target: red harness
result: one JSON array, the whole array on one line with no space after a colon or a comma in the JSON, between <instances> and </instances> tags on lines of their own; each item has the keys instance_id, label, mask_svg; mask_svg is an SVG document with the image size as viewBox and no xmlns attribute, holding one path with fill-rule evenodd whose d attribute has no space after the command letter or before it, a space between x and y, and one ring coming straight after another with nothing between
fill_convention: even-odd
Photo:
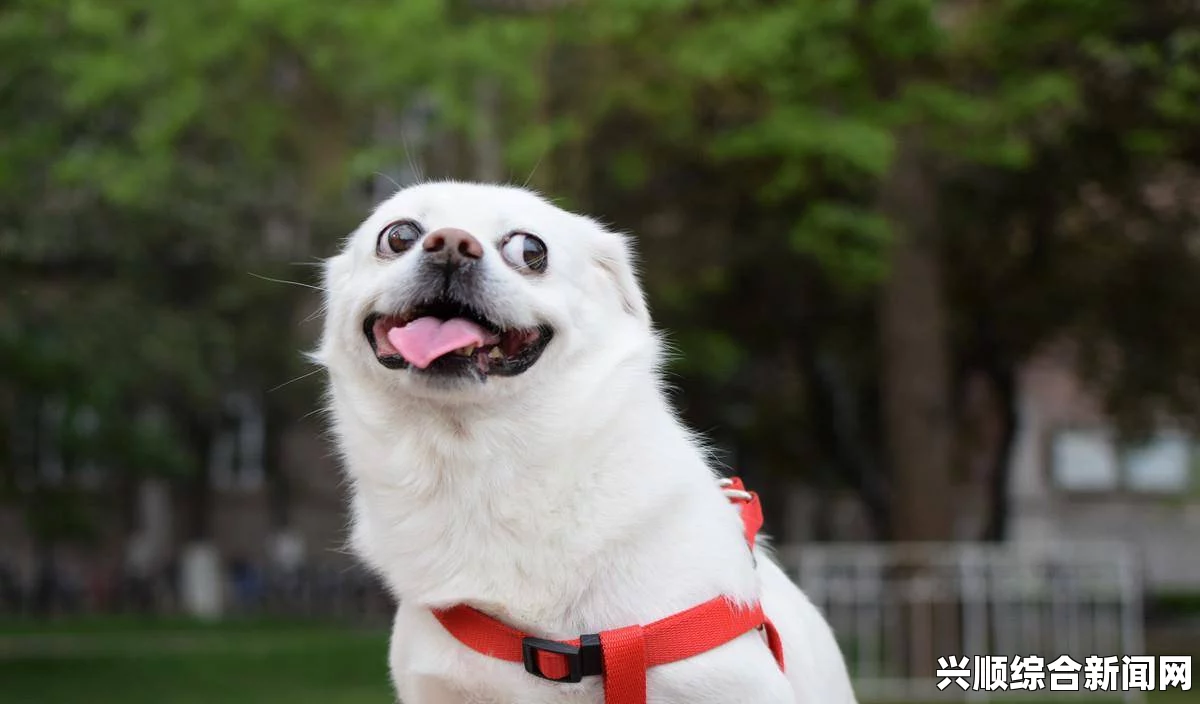
<instances>
[{"instance_id":1,"label":"red harness","mask_svg":"<svg viewBox=\"0 0 1200 704\"><path fill-rule=\"evenodd\" d=\"M637 625L590 634L568 641L547 640L526 634L469 606L460 605L432 612L445 629L465 646L485 655L524 665L530 674L556 682L579 682L583 676L604 675L605 704L646 704L646 672L648 668L689 658L722 645L755 628L764 629L769 647L782 671L784 667L782 644L776 630L757 602L749 606L739 606L722 595L711 600L644 626ZM762 509L756 494L749 492L749 498L731 497L731 501L742 505L741 515L747 542L753 552L757 534L763 523ZM734 477L727 489L745 491L742 482Z\"/></svg>"}]
</instances>

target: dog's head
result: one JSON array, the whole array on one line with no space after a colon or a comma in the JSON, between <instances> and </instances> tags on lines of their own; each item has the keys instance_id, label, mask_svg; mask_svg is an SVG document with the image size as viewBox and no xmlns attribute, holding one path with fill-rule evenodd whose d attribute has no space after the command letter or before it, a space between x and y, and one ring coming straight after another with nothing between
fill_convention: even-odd
<instances>
[{"instance_id":1,"label":"dog's head","mask_svg":"<svg viewBox=\"0 0 1200 704\"><path fill-rule=\"evenodd\" d=\"M367 391L467 404L562 380L583 366L600 373L605 364L654 348L648 313L624 239L592 220L560 209L525 189L443 181L403 189L381 205L349 237L343 250L327 263L324 285L327 311L324 334L316 359L334 372L335 384L343 382Z\"/></svg>"}]
</instances>

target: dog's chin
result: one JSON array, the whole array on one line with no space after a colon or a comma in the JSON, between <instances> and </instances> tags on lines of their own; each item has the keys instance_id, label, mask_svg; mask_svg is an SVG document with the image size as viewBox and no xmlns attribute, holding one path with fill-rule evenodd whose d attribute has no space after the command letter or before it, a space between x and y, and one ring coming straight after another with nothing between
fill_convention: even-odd
<instances>
[{"instance_id":1,"label":"dog's chin","mask_svg":"<svg viewBox=\"0 0 1200 704\"><path fill-rule=\"evenodd\" d=\"M491 320L474 308L452 300L438 299L395 313L372 312L363 319L362 328L365 341L379 365L390 372L411 378L416 383L441 389L453 389L482 384L493 378L510 378L524 375L539 362L556 334L554 328L547 323L526 327L507 327ZM447 344L461 346L446 350Z\"/></svg>"}]
</instances>

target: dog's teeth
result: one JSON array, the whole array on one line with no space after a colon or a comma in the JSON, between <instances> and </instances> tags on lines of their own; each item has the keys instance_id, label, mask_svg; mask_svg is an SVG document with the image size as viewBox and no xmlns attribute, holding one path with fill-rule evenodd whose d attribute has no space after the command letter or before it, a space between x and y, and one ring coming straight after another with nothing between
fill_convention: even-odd
<instances>
[{"instance_id":1,"label":"dog's teeth","mask_svg":"<svg viewBox=\"0 0 1200 704\"><path fill-rule=\"evenodd\" d=\"M477 346L475 345L468 345L457 350L458 353L465 356L472 356Z\"/></svg>"},{"instance_id":2,"label":"dog's teeth","mask_svg":"<svg viewBox=\"0 0 1200 704\"><path fill-rule=\"evenodd\" d=\"M488 353L488 356L493 359L502 359L503 354L499 347L492 347Z\"/></svg>"}]
</instances>

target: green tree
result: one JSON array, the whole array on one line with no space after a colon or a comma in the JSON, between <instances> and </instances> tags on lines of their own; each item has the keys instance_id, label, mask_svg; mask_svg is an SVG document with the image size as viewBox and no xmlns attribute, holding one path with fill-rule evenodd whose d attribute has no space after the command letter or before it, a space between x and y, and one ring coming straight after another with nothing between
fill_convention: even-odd
<instances>
[{"instance_id":1,"label":"green tree","mask_svg":"<svg viewBox=\"0 0 1200 704\"><path fill-rule=\"evenodd\" d=\"M268 473L281 480L277 430L318 404L311 378L270 390L309 371L300 358L316 327L298 324L315 306L311 262L327 253L370 204L369 182L411 159L427 177L508 176L639 233L651 301L678 349L674 368L688 418L736 449L745 472L767 466L834 491L847 485L859 494L880 537L946 538L958 519L943 490L962 482L960 453L973 442L964 389L982 378L1005 437L993 445L986 536L1003 535L1008 458L1017 423L1014 380L1021 363L1048 343L1066 336L1078 345L1087 371L1131 430L1160 408L1196 416L1199 343L1178 318L1196 306L1192 223L1199 54L1195 12L1167 4L1002 0L980 3L911 0L689 3L634 0L556 5L378 0L331 6L288 0L238 0L174 5L143 0L15 0L0 10L0 57L12 77L0 87L0 258L7 294L0 303L0 421L15 428L32 405L55 399L65 410L55 430L78 462L100 460L125 484L146 471L191 477L193 538L206 535L206 456L224 392L252 388L265 399L272 436ZM29 458L6 465L6 487L28 487ZM405 127L425 120L424 137Z\"/></svg>"},{"instance_id":2,"label":"green tree","mask_svg":"<svg viewBox=\"0 0 1200 704\"><path fill-rule=\"evenodd\" d=\"M1141 207L1150 186L1174 171L1173 188L1186 188L1195 154L1196 18L1191 10L1162 5L1008 1L983 4L850 0L779 5L715 2L697 6L632 1L581 14L570 38L572 78L559 85L563 102L582 112L582 146L560 151L562 160L595 154L578 190L602 207L648 222L647 258L655 302L680 332L681 364L693 394L708 385L721 408L700 414L780 464L813 463L818 482L850 481L870 508L879 535L930 540L950 536L956 517L944 491L961 481L954 457L969 435L956 419L968 379L982 375L992 387L1005 436L994 451L987 536L1002 536L1007 466L1015 429L1015 375L1022 362L1052 339L1072 335L1088 350L1121 350L1139 361L1092 373L1125 419L1170 397L1172 410L1195 415L1193 384L1172 384L1195 373L1187 328L1176 323L1195 298L1185 212ZM1129 311L1153 307L1157 326L1131 311L1128 323L1113 315L1111 279L1078 280L1092 266L1078 257L1096 258L1093 271L1132 278L1121 294ZM1097 199L1115 204L1086 236L1077 223ZM759 412L724 414L758 398ZM1090 235L1090 247L1064 244ZM1147 237L1122 236L1134 226Z\"/></svg>"},{"instance_id":3,"label":"green tree","mask_svg":"<svg viewBox=\"0 0 1200 704\"><path fill-rule=\"evenodd\" d=\"M144 471L189 475L190 538L208 536L207 457L225 392L248 388L264 398L273 431L317 405L315 386L303 382L266 392L308 372L299 353L312 342L313 329L296 325L315 305L312 297L264 279L294 280L313 286L313 269L293 267L327 253L368 204L365 186L377 170L404 159L403 143L376 143L381 117L402 113L419 95L433 96L445 129L463 132L474 127L470 76L483 73L517 83L537 46L512 21L463 23L443 2L369 2L333 7L288 0L232 0L196 5L127 0L19 0L0 9L0 52L13 79L4 82L0 150L0 271L13 292L0 311L5 419L16 424L29 402L56 399L100 417L99 445L82 447L79 461L102 461L120 487ZM32 476L28 461L8 462L11 476ZM30 517L43 514L23 493ZM269 462L278 462L278 448L270 447Z\"/></svg>"}]
</instances>

